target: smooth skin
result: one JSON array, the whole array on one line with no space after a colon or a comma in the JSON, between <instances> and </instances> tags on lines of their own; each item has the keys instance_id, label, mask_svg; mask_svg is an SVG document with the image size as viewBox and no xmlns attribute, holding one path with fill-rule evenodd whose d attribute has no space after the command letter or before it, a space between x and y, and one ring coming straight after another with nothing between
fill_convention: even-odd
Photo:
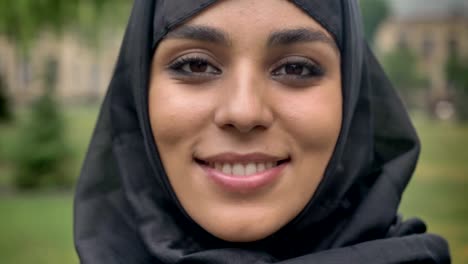
<instances>
[{"instance_id":1,"label":"smooth skin","mask_svg":"<svg viewBox=\"0 0 468 264\"><path fill-rule=\"evenodd\" d=\"M248 242L262 239L274 233L297 216L312 198L320 182L335 147L341 127L342 115L342 101L340 55L333 38L323 27L295 5L285 0L225 0L220 1L173 30L160 43L154 54L149 92L149 110L153 135L170 183L179 201L190 217L209 233L225 241ZM288 158L287 164L279 177L266 186L247 192L232 192L215 183L201 167L197 159L226 152L240 154L259 153Z\"/></svg>"}]
</instances>

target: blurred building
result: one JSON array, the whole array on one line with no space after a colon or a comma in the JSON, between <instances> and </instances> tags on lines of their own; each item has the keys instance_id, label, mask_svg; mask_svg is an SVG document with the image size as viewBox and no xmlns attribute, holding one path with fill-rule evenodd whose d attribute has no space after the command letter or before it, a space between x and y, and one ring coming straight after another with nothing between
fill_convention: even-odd
<instances>
[{"instance_id":1,"label":"blurred building","mask_svg":"<svg viewBox=\"0 0 468 264\"><path fill-rule=\"evenodd\" d=\"M102 98L107 88L117 57L122 33L114 33L102 38L101 48L97 49L87 45L73 34L69 34L58 38L50 34L44 34L34 43L28 56L23 55L14 44L0 36L0 72L4 77L8 86L10 95L16 103L22 103L29 102L42 92L45 80L46 68L53 62L56 74L56 93L61 100L68 103L92 101Z\"/></svg>"},{"instance_id":2,"label":"blurred building","mask_svg":"<svg viewBox=\"0 0 468 264\"><path fill-rule=\"evenodd\" d=\"M21 56L15 45L0 36L0 72L6 78L10 93L16 102L27 102L41 93L44 80L45 68L49 60L55 60L57 67L57 94L65 101L75 102L98 99L103 96L107 88L118 53L122 33L113 32L102 38L101 48L97 50L85 44L72 33L58 38L45 33L34 45L29 56ZM454 52L464 57L468 57L468 0L388 0L393 10L391 17L384 22L377 33L376 40L376 48L378 53L382 55L396 48L403 47L410 48L418 57L421 70L429 78L431 95L432 99L441 99L449 97L448 82L445 76L445 65L450 52Z\"/></svg>"},{"instance_id":3,"label":"blurred building","mask_svg":"<svg viewBox=\"0 0 468 264\"><path fill-rule=\"evenodd\" d=\"M433 100L445 99L450 97L449 84L446 78L445 69L447 60L451 52L468 59L468 0L389 0L393 11L391 17L384 22L377 33L375 45L378 53L382 55L396 48L408 48L417 56L420 69L429 79L430 91L430 95Z\"/></svg>"}]
</instances>

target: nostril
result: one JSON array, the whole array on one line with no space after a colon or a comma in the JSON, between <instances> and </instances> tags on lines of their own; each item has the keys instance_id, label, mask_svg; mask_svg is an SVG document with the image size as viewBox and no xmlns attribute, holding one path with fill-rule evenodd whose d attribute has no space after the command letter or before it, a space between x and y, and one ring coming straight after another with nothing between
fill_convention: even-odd
<instances>
[{"instance_id":1,"label":"nostril","mask_svg":"<svg viewBox=\"0 0 468 264\"><path fill-rule=\"evenodd\" d=\"M216 110L214 117L215 124L220 128L231 130L236 130L242 133L247 133L253 131L253 130L266 129L273 123L273 114L268 105L268 104L259 99L257 100L253 100L249 97L243 96L240 98L232 98L228 101L224 102L220 102L219 106Z\"/></svg>"},{"instance_id":2,"label":"nostril","mask_svg":"<svg viewBox=\"0 0 468 264\"><path fill-rule=\"evenodd\" d=\"M254 131L262 131L267 129L267 127L259 124L252 124L254 125L246 124L242 124L236 123L238 124L233 124L229 123L231 124L225 124L222 128L227 129L225 130L237 131L241 133L248 133Z\"/></svg>"}]
</instances>

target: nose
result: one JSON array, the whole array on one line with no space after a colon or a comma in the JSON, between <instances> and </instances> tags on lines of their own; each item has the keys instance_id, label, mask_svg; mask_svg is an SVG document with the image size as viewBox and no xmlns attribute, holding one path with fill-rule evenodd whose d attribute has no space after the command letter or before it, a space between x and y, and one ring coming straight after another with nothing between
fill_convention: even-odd
<instances>
[{"instance_id":1,"label":"nose","mask_svg":"<svg viewBox=\"0 0 468 264\"><path fill-rule=\"evenodd\" d=\"M232 76L226 79L226 83L223 83L221 99L216 110L214 120L217 126L223 129L234 129L242 133L247 133L256 130L264 130L271 126L273 119L273 115L267 93L267 82L261 73L255 70L253 66L245 65L239 65L238 69L230 75Z\"/></svg>"}]
</instances>

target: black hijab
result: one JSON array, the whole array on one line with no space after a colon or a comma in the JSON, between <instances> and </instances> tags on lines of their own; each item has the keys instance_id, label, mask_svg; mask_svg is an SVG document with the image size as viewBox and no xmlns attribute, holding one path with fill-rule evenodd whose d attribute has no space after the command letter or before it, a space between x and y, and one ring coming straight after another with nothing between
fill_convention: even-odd
<instances>
[{"instance_id":1,"label":"black hijab","mask_svg":"<svg viewBox=\"0 0 468 264\"><path fill-rule=\"evenodd\" d=\"M403 222L396 214L402 193L414 170L419 152L419 142L404 107L363 38L358 2L354 0L295 0L291 1L318 22L334 36L341 52L343 99L343 121L339 139L322 181L313 198L297 217L276 233L260 241L249 243L229 243L215 238L200 227L186 214L171 188L159 157L150 126L148 110L148 89L152 56L160 40L173 28L213 4L216 0L135 0L133 9L112 80L105 98L78 184L75 201L75 245L82 263L90 264L125 263L320 263L450 263L447 243L438 236L425 233L425 224L416 219Z\"/></svg>"}]
</instances>

